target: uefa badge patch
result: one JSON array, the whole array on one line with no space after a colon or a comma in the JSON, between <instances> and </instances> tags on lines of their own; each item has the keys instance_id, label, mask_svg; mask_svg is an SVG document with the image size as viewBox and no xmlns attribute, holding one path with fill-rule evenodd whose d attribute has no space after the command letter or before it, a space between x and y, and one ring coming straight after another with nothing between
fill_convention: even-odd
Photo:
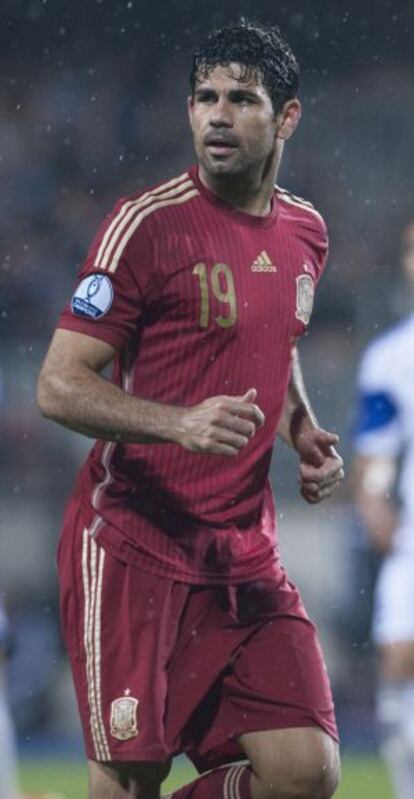
<instances>
[{"instance_id":1,"label":"uefa badge patch","mask_svg":"<svg viewBox=\"0 0 414 799\"><path fill-rule=\"evenodd\" d=\"M111 306L113 301L113 288L110 280L106 275L98 274L93 274L83 279L76 289L71 301L71 309L73 314L77 316L86 317L96 320L100 318L107 313Z\"/></svg>"},{"instance_id":2,"label":"uefa badge patch","mask_svg":"<svg viewBox=\"0 0 414 799\"><path fill-rule=\"evenodd\" d=\"M111 735L119 740L124 741L129 739L138 735L137 716L137 709L139 702L136 698L129 696L130 691L127 689L124 696L114 700L111 704L110 727Z\"/></svg>"},{"instance_id":3,"label":"uefa badge patch","mask_svg":"<svg viewBox=\"0 0 414 799\"><path fill-rule=\"evenodd\" d=\"M295 315L297 319L301 321L306 325L309 323L313 307L314 295L314 283L309 274L301 274L296 279L296 311Z\"/></svg>"}]
</instances>

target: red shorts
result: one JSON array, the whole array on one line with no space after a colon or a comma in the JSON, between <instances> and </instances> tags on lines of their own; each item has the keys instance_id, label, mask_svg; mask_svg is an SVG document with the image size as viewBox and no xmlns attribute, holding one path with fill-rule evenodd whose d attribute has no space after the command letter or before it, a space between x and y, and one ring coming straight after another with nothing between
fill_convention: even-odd
<instances>
[{"instance_id":1,"label":"red shorts","mask_svg":"<svg viewBox=\"0 0 414 799\"><path fill-rule=\"evenodd\" d=\"M163 761L185 751L200 771L243 756L237 738L244 732L316 725L338 740L329 681L314 626L306 614L298 592L283 573L269 574L269 579L229 587L193 586L145 573L112 557L89 536L80 510L65 525L58 552L63 632L71 662L88 758L101 761Z\"/></svg>"}]
</instances>

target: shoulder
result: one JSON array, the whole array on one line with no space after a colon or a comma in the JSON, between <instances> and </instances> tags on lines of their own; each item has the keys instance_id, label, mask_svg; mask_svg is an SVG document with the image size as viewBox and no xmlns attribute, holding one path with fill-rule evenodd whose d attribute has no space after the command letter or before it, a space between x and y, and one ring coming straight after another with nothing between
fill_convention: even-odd
<instances>
[{"instance_id":1,"label":"shoulder","mask_svg":"<svg viewBox=\"0 0 414 799\"><path fill-rule=\"evenodd\" d=\"M399 380L399 375L404 372L406 360L410 358L414 344L414 316L410 316L394 324L370 342L362 355L359 372L360 383L379 384L389 385L395 388Z\"/></svg>"},{"instance_id":2,"label":"shoulder","mask_svg":"<svg viewBox=\"0 0 414 799\"><path fill-rule=\"evenodd\" d=\"M305 200L278 186L275 186L276 201L279 205L279 218L298 242L304 258L305 263L312 266L314 277L318 281L326 265L329 247L328 233L324 219L311 202Z\"/></svg>"},{"instance_id":3,"label":"shoulder","mask_svg":"<svg viewBox=\"0 0 414 799\"><path fill-rule=\"evenodd\" d=\"M125 197L119 199L114 209L119 217L133 218L137 221L141 222L148 217L158 218L163 215L163 210L184 204L199 193L189 170L168 180L157 183L140 191L139 193Z\"/></svg>"},{"instance_id":4,"label":"shoulder","mask_svg":"<svg viewBox=\"0 0 414 799\"><path fill-rule=\"evenodd\" d=\"M323 239L327 239L327 228L324 218L311 202L295 195L276 184L275 189L276 197L284 214L288 221L301 225L318 235Z\"/></svg>"},{"instance_id":5,"label":"shoulder","mask_svg":"<svg viewBox=\"0 0 414 799\"><path fill-rule=\"evenodd\" d=\"M146 188L135 194L119 199L101 227L95 249L94 269L107 269L110 262L110 271L114 271L120 259L129 245L138 244L139 246L151 244L151 234L154 229L154 223L157 228L169 211L178 207L182 208L197 195L198 191L190 174L188 170L178 176Z\"/></svg>"}]
</instances>

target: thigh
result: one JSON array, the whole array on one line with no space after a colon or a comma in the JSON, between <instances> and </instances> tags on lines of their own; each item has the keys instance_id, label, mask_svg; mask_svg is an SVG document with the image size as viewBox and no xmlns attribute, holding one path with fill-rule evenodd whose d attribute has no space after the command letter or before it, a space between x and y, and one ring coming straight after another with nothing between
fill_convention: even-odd
<instances>
[{"instance_id":1,"label":"thigh","mask_svg":"<svg viewBox=\"0 0 414 799\"><path fill-rule=\"evenodd\" d=\"M337 732L331 688L323 655L315 626L307 616L298 592L294 586L289 586L292 594L288 613L275 614L270 620L258 628L245 643L231 673L225 679L225 694L229 713L243 715L243 732L265 729L277 729L319 727L337 740Z\"/></svg>"},{"instance_id":2,"label":"thigh","mask_svg":"<svg viewBox=\"0 0 414 799\"><path fill-rule=\"evenodd\" d=\"M59 551L59 566L61 589L61 613L64 636L70 658L88 757L97 761L164 761L171 754L165 742L164 718L167 689L166 664L174 646L176 631L187 591L186 587L142 572L114 558L98 545L85 527L63 539Z\"/></svg>"},{"instance_id":3,"label":"thigh","mask_svg":"<svg viewBox=\"0 0 414 799\"><path fill-rule=\"evenodd\" d=\"M239 738L245 733L303 728L320 729L337 742L338 737L332 695L325 664L315 627L307 616L297 589L286 581L282 585L273 586L262 584L256 588L253 602L249 591L247 606L251 609L254 605L265 609L265 618L257 624L246 628L245 634L228 667L215 687L215 693L209 704L208 726L197 745L197 768L203 769L241 756ZM264 590L266 597L260 596Z\"/></svg>"}]
</instances>

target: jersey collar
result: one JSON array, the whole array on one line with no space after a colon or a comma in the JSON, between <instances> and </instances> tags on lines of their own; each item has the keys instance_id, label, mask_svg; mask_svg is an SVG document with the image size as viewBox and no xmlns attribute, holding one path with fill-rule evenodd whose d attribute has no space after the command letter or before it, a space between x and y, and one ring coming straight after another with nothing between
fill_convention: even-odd
<instances>
[{"instance_id":1,"label":"jersey collar","mask_svg":"<svg viewBox=\"0 0 414 799\"><path fill-rule=\"evenodd\" d=\"M216 206L217 209L244 224L255 227L271 227L276 223L278 214L278 204L275 192L271 200L271 211L265 216L261 216L250 214L238 209L221 199L203 184L199 176L199 168L197 164L190 167L189 171L192 179L203 198L210 203Z\"/></svg>"}]
</instances>

